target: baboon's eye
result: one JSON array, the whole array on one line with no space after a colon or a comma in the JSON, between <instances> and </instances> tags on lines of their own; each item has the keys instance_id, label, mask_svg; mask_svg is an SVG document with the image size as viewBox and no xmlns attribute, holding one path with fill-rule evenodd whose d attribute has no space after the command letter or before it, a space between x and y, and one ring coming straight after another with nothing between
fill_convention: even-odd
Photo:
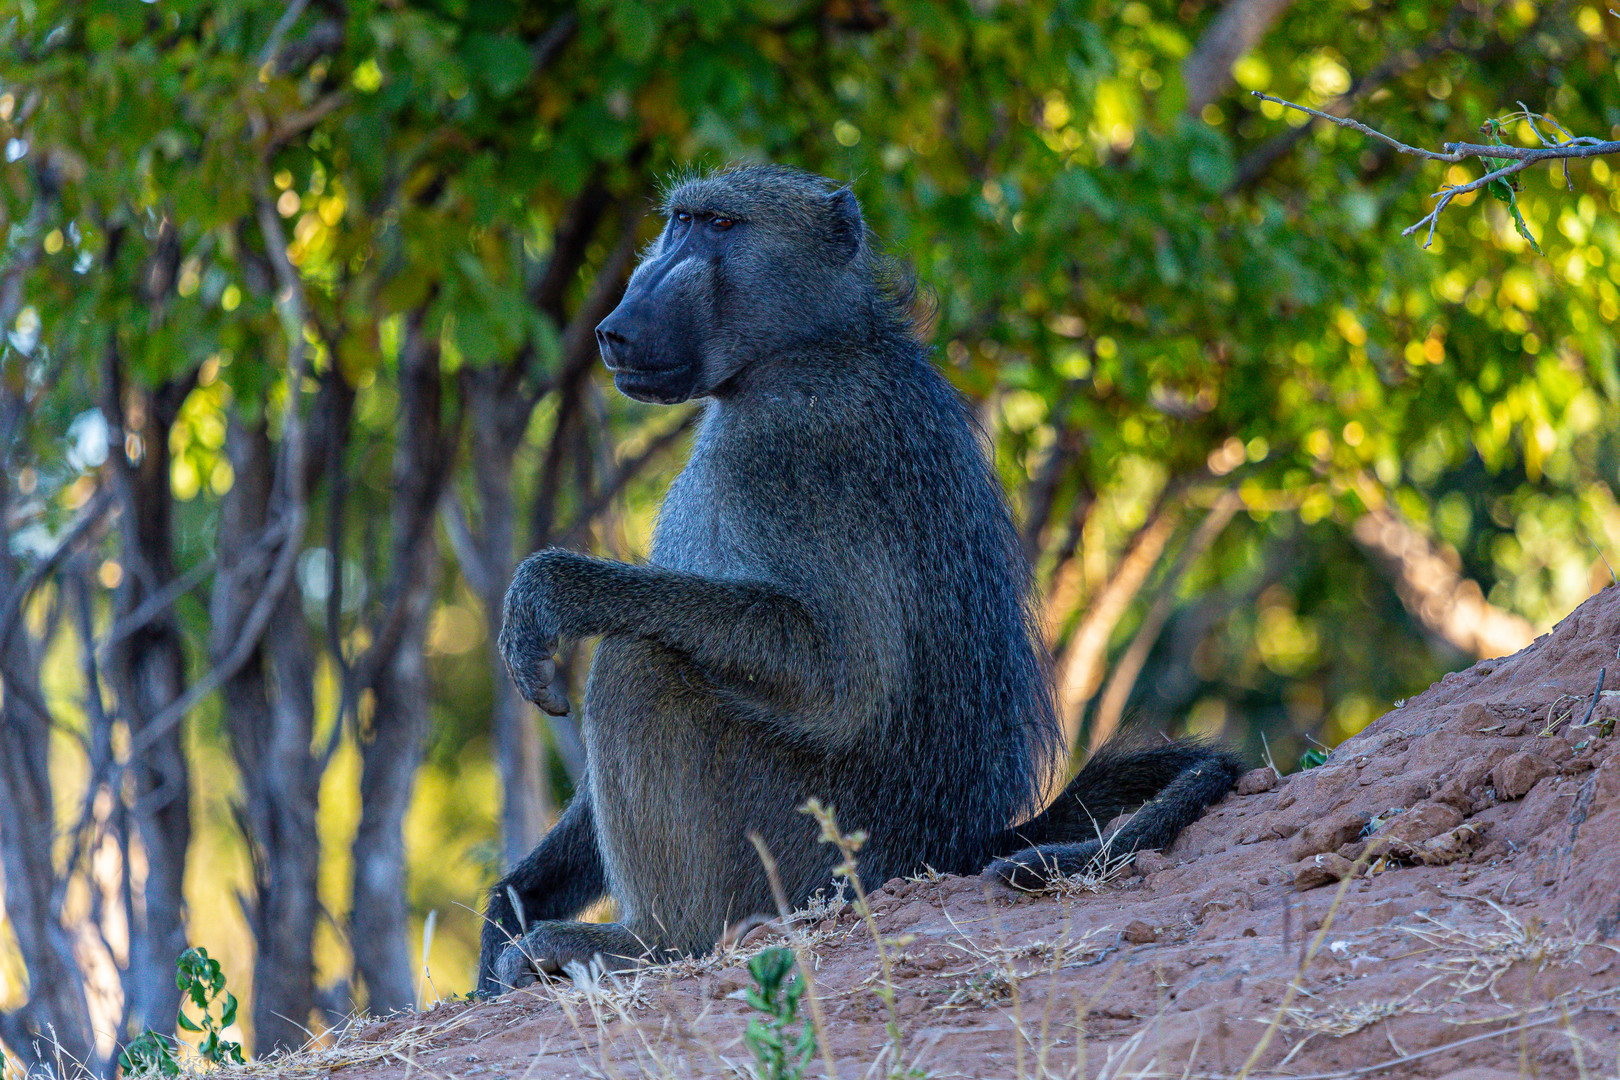
<instances>
[{"instance_id":1,"label":"baboon's eye","mask_svg":"<svg viewBox=\"0 0 1620 1080\"><path fill-rule=\"evenodd\" d=\"M677 222L683 224L689 224L692 220L692 213L685 211L676 211L674 217Z\"/></svg>"},{"instance_id":2,"label":"baboon's eye","mask_svg":"<svg viewBox=\"0 0 1620 1080\"><path fill-rule=\"evenodd\" d=\"M733 227L736 221L732 218L721 215L714 216L710 223L713 228L720 231L724 231Z\"/></svg>"}]
</instances>

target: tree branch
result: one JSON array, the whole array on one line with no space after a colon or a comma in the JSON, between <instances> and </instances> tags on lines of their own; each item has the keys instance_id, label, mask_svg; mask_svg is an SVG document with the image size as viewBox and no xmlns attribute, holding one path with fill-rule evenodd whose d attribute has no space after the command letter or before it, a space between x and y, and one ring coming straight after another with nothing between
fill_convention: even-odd
<instances>
[{"instance_id":1,"label":"tree branch","mask_svg":"<svg viewBox=\"0 0 1620 1080\"><path fill-rule=\"evenodd\" d=\"M622 461L603 482L587 504L580 509L562 541L561 547L575 547L584 539L584 532L630 482L645 468L648 463L671 446L693 427L702 413L695 409L688 412L677 425L653 438L641 452Z\"/></svg>"},{"instance_id":2,"label":"tree branch","mask_svg":"<svg viewBox=\"0 0 1620 1080\"><path fill-rule=\"evenodd\" d=\"M1088 745L1094 751L1103 745L1118 729L1131 693L1151 651L1174 607L1176 589L1191 564L1206 553L1244 504L1234 488L1226 488L1217 496L1212 506L1179 553L1157 588L1149 609L1131 642L1114 667L1098 705L1088 739Z\"/></svg>"},{"instance_id":3,"label":"tree branch","mask_svg":"<svg viewBox=\"0 0 1620 1080\"><path fill-rule=\"evenodd\" d=\"M110 490L98 488L51 550L25 572L8 592L0 609L0 652L4 651L21 618L29 596L39 584L102 519L112 503Z\"/></svg>"},{"instance_id":4,"label":"tree branch","mask_svg":"<svg viewBox=\"0 0 1620 1080\"><path fill-rule=\"evenodd\" d=\"M1440 545L1388 505L1378 505L1356 521L1352 528L1352 538L1392 580L1403 605L1429 633L1443 640L1462 653L1481 659L1513 654L1527 645L1536 637L1530 622L1490 603L1476 581L1463 576L1456 552Z\"/></svg>"},{"instance_id":5,"label":"tree branch","mask_svg":"<svg viewBox=\"0 0 1620 1080\"><path fill-rule=\"evenodd\" d=\"M1074 747L1085 709L1102 684L1108 642L1116 625L1151 573L1180 523L1185 492L1192 479L1201 472L1169 481L1105 583L1090 600L1057 665L1059 709L1068 746Z\"/></svg>"},{"instance_id":6,"label":"tree branch","mask_svg":"<svg viewBox=\"0 0 1620 1080\"><path fill-rule=\"evenodd\" d=\"M1223 7L1181 66L1187 93L1186 114L1194 116L1223 93L1230 82L1233 64L1257 45L1266 32L1294 0L1233 0Z\"/></svg>"},{"instance_id":7,"label":"tree branch","mask_svg":"<svg viewBox=\"0 0 1620 1080\"><path fill-rule=\"evenodd\" d=\"M1534 148L1472 143L1445 143L1441 152L1411 146L1353 119L1310 108L1257 91L1251 91L1253 96L1353 130L1384 143L1401 153L1433 161L1454 163L1473 158L1486 159L1491 166L1491 159L1507 159L1509 164L1491 169L1482 176L1466 184L1446 186L1433 195L1439 200L1429 214L1402 231L1402 236L1410 235L1427 225L1428 234L1423 246L1430 246L1438 218L1453 198L1488 186L1544 161L1578 159L1620 153L1620 140L1605 141L1590 137L1573 137ZM1537 115L1525 110L1525 116L1533 127Z\"/></svg>"}]
</instances>

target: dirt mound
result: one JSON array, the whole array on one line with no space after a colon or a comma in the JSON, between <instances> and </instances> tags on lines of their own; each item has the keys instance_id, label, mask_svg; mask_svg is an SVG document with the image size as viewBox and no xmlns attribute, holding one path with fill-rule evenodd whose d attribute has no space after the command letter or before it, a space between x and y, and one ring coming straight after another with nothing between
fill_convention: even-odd
<instances>
[{"instance_id":1,"label":"dirt mound","mask_svg":"<svg viewBox=\"0 0 1620 1080\"><path fill-rule=\"evenodd\" d=\"M824 911L799 942L814 952L814 995L838 1077L913 1074L974 1077L1183 1076L1594 1077L1620 1076L1620 606L1620 588L1606 589L1521 653L1448 676L1338 748L1322 766L1283 779L1259 770L1163 853L1144 853L1107 881L1073 883L1056 897L987 896L976 879L892 880L870 899L891 970L886 975L868 925L854 910ZM719 957L617 979L513 994L493 1003L444 1003L429 1012L359 1027L328 1049L248 1069L309 1070L360 1080L418 1070L453 1077L750 1076L746 957L770 942L752 941ZM819 1055L806 1074L828 1071Z\"/></svg>"}]
</instances>

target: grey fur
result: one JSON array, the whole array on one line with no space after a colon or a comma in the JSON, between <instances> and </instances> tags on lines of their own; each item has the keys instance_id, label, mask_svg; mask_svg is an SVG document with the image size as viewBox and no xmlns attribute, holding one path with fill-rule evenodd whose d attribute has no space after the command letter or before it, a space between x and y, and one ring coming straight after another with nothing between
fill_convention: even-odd
<instances>
[{"instance_id":1,"label":"grey fur","mask_svg":"<svg viewBox=\"0 0 1620 1080\"><path fill-rule=\"evenodd\" d=\"M1166 795L1126 842L1162 844L1230 786L1236 767L1222 754L1189 744L1096 758L1047 812L1031 818L1061 753L1047 666L1029 602L1030 578L1002 494L968 410L931 365L910 327L907 295L871 244L853 195L805 173L763 166L689 179L667 193L669 224L632 277L621 305L597 329L604 357L622 391L652 401L709 398L689 463L666 495L648 565L627 565L551 549L523 562L507 595L501 649L523 696L555 712L568 707L550 688L558 639L602 635L583 702L589 778L552 833L490 893L478 984L487 993L594 958L610 966L708 951L731 922L775 908L749 832L759 832L775 857L789 898L797 903L829 883L834 854L799 807L813 795L836 809L842 828L868 832L860 872L872 885L923 867L972 874L1000 855L991 872L1023 888L1047 856L1069 865L1116 801ZM617 900L621 921L605 926L565 921L606 892Z\"/></svg>"}]
</instances>

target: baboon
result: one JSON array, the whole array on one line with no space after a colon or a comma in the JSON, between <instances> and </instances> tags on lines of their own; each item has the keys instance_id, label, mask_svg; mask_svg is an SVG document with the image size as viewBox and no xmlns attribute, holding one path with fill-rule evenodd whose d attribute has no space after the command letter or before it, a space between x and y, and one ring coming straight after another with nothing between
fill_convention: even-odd
<instances>
[{"instance_id":1,"label":"baboon","mask_svg":"<svg viewBox=\"0 0 1620 1080\"><path fill-rule=\"evenodd\" d=\"M487 994L595 957L608 967L708 952L732 922L776 910L751 832L773 853L788 900L799 903L830 882L835 853L800 807L812 796L835 808L842 828L867 832L859 873L871 885L930 866L1030 889L1082 868L1099 852L1099 825L1146 802L1112 841L1113 850L1160 847L1233 785L1238 767L1228 754L1191 742L1096 754L1043 814L1038 803L1063 750L1043 647L1031 612L1029 571L974 418L931 363L911 324L906 280L875 252L853 193L814 176L776 167L744 167L679 183L667 194L667 224L595 335L619 391L649 403L708 399L689 460L665 497L647 565L617 563L555 549L523 561L507 594L499 646L522 696L558 716L570 706L552 690L559 639L602 635L582 701L588 775L555 827L489 894L477 986ZM606 893L618 902L619 922L604 925L567 921Z\"/></svg>"}]
</instances>

